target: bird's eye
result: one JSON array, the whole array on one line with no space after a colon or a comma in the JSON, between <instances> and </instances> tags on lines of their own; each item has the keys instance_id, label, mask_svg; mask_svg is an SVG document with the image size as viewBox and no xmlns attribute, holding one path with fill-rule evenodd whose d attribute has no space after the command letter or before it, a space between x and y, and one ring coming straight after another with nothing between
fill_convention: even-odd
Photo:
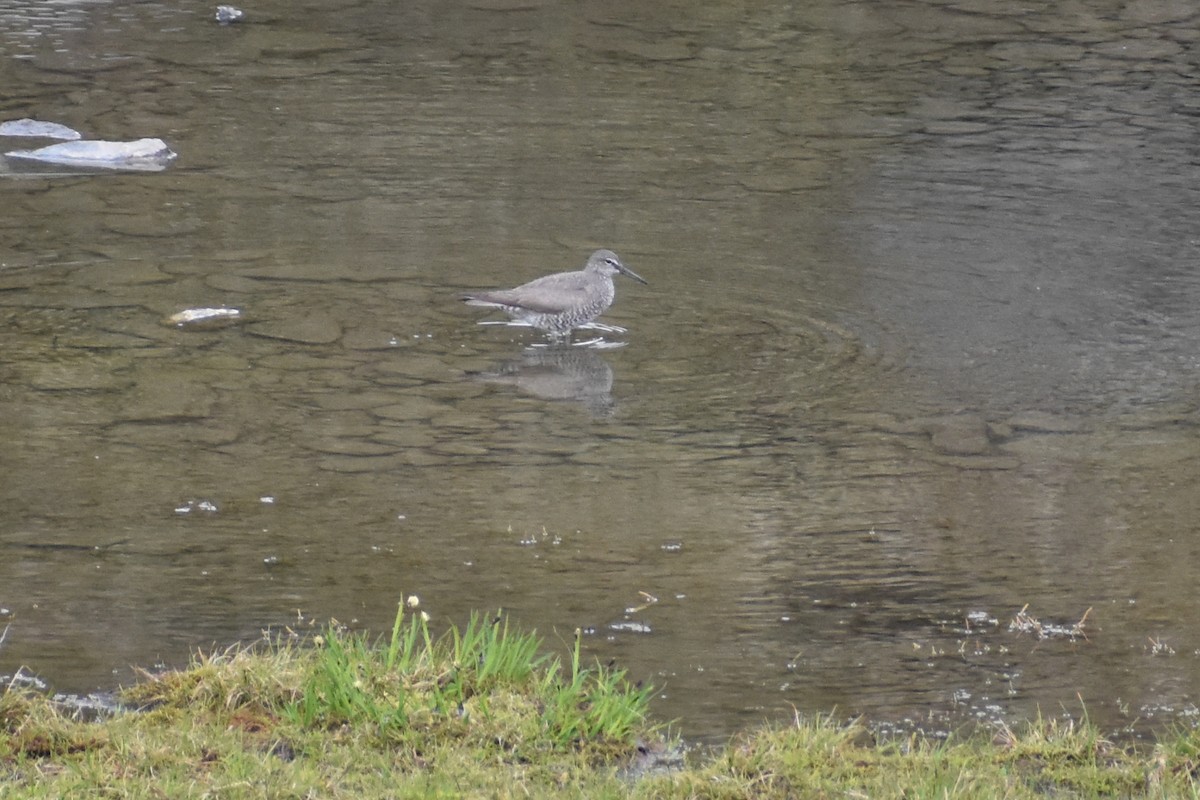
<instances>
[{"instance_id":1,"label":"bird's eye","mask_svg":"<svg viewBox=\"0 0 1200 800\"><path fill-rule=\"evenodd\" d=\"M610 257L605 259L605 260L610 266L617 267L618 263L616 259Z\"/></svg>"}]
</instances>

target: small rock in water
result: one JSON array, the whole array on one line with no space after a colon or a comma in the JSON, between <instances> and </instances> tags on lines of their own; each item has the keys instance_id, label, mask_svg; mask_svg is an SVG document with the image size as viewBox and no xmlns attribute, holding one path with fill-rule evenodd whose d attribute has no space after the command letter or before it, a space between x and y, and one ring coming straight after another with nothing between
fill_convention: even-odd
<instances>
[{"instance_id":1,"label":"small rock in water","mask_svg":"<svg viewBox=\"0 0 1200 800\"><path fill-rule=\"evenodd\" d=\"M59 123L41 121L28 118L0 123L0 135L15 137L27 137L46 138L64 140L81 140L81 134L77 131Z\"/></svg>"},{"instance_id":2,"label":"small rock in water","mask_svg":"<svg viewBox=\"0 0 1200 800\"><path fill-rule=\"evenodd\" d=\"M227 5L217 5L215 19L222 24L228 24L242 20L244 16L244 12L236 7Z\"/></svg>"},{"instance_id":3,"label":"small rock in water","mask_svg":"<svg viewBox=\"0 0 1200 800\"><path fill-rule=\"evenodd\" d=\"M240 321L241 311L235 308L217 307L215 308L191 308L176 313L166 318L166 324L182 328L187 327L191 329L204 330L222 327Z\"/></svg>"},{"instance_id":4,"label":"small rock in water","mask_svg":"<svg viewBox=\"0 0 1200 800\"><path fill-rule=\"evenodd\" d=\"M98 140L86 140L65 142L33 150L18 150L5 153L8 158L67 166L144 171L160 171L178 156L159 138L144 138L129 142L118 142Z\"/></svg>"}]
</instances>

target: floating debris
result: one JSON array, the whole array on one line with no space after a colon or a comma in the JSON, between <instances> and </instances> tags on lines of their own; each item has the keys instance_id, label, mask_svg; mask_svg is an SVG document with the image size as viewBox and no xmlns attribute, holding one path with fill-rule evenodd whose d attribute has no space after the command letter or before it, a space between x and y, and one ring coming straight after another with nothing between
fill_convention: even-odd
<instances>
[{"instance_id":1,"label":"floating debris","mask_svg":"<svg viewBox=\"0 0 1200 800\"><path fill-rule=\"evenodd\" d=\"M0 675L0 683L4 683L10 692L13 688L21 688L44 692L48 690L48 685L40 678L35 675L25 672L25 667L20 667L16 672L11 675Z\"/></svg>"},{"instance_id":2,"label":"floating debris","mask_svg":"<svg viewBox=\"0 0 1200 800\"><path fill-rule=\"evenodd\" d=\"M0 123L0 135L14 137L25 137L44 138L64 140L78 140L82 138L82 134L75 130L62 124L36 120L29 118L18 119Z\"/></svg>"},{"instance_id":3,"label":"floating debris","mask_svg":"<svg viewBox=\"0 0 1200 800\"><path fill-rule=\"evenodd\" d=\"M244 17L244 13L241 9L228 5L218 5L216 9L215 19L219 23L223 25L241 21Z\"/></svg>"},{"instance_id":4,"label":"floating debris","mask_svg":"<svg viewBox=\"0 0 1200 800\"><path fill-rule=\"evenodd\" d=\"M1149 645L1147 649L1150 654L1154 656L1167 655L1175 655L1177 651L1164 640L1159 637L1148 637Z\"/></svg>"},{"instance_id":5,"label":"floating debris","mask_svg":"<svg viewBox=\"0 0 1200 800\"><path fill-rule=\"evenodd\" d=\"M1043 622L1027 612L1028 603L1017 614L1009 625L1009 630L1021 633L1030 633L1040 640L1055 638L1064 638L1072 640L1080 638L1087 639L1083 629L1085 623L1092 610L1090 606L1077 623L1070 625L1064 625Z\"/></svg>"},{"instance_id":6,"label":"floating debris","mask_svg":"<svg viewBox=\"0 0 1200 800\"><path fill-rule=\"evenodd\" d=\"M215 504L207 500L196 501L190 500L174 509L175 513L179 515L184 515L189 514L193 511L199 511L211 514L217 513L219 509Z\"/></svg>"},{"instance_id":7,"label":"floating debris","mask_svg":"<svg viewBox=\"0 0 1200 800\"><path fill-rule=\"evenodd\" d=\"M638 613L659 602L658 597L644 591L639 590L638 593L642 598L642 602L638 605L634 607L625 608L625 614L633 614Z\"/></svg>"},{"instance_id":8,"label":"floating debris","mask_svg":"<svg viewBox=\"0 0 1200 800\"><path fill-rule=\"evenodd\" d=\"M558 534L551 535L544 526L540 535L536 534L527 535L518 541L519 546L534 546L547 543L556 546L562 544L562 537Z\"/></svg>"},{"instance_id":9,"label":"floating debris","mask_svg":"<svg viewBox=\"0 0 1200 800\"><path fill-rule=\"evenodd\" d=\"M975 629L986 627L998 627L999 620L983 610L974 610L968 612L965 617L966 629L969 632Z\"/></svg>"},{"instance_id":10,"label":"floating debris","mask_svg":"<svg viewBox=\"0 0 1200 800\"><path fill-rule=\"evenodd\" d=\"M206 330L224 327L241 321L241 310L236 308L220 307L211 308L191 308L176 313L166 318L165 323L181 328L185 327L198 330Z\"/></svg>"},{"instance_id":11,"label":"floating debris","mask_svg":"<svg viewBox=\"0 0 1200 800\"><path fill-rule=\"evenodd\" d=\"M99 140L86 140L65 142L33 150L21 150L6 152L5 156L12 159L75 167L139 171L161 171L178 156L163 140L155 138L144 138L129 142L119 142Z\"/></svg>"}]
</instances>

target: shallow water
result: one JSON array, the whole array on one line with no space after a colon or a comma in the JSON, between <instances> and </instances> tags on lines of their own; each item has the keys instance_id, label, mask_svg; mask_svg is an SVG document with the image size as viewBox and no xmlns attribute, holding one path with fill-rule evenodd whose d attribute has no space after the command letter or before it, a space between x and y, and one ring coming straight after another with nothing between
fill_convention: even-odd
<instances>
[{"instance_id":1,"label":"shallow water","mask_svg":"<svg viewBox=\"0 0 1200 800\"><path fill-rule=\"evenodd\" d=\"M190 653L312 617L386 629L401 597L416 592L437 620L501 606L557 644L583 627L589 651L662 688L656 710L694 737L718 739L751 721L833 709L887 725L943 727L1083 711L1108 728L1194 718L1200 674L1196 595L1198 297L1196 10L1178 2L1058 4L1039 12L1014 3L647 4L262 2L231 27L184 3L0 3L0 117L59 121L98 139L163 138L180 157L161 175L43 174L0 164L0 626L0 674L25 664L62 690L85 691L129 678L129 664L182 663ZM597 246L613 247L650 285L620 279L608 322L628 328L620 348L530 348L539 338L458 303L456 293L578 267ZM1042 621L1069 627L1085 616L1084 637L1039 639L1008 627L1022 607ZM177 328L165 320L182 309L225 306L243 312L228 325Z\"/></svg>"}]
</instances>

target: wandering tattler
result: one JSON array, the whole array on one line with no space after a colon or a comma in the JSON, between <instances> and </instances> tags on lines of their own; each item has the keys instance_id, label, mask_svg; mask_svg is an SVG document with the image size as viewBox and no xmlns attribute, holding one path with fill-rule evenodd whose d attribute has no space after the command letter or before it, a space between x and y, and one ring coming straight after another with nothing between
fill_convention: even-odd
<instances>
[{"instance_id":1,"label":"wandering tattler","mask_svg":"<svg viewBox=\"0 0 1200 800\"><path fill-rule=\"evenodd\" d=\"M645 280L621 263L617 255L608 249L594 251L581 271L551 274L511 289L467 293L461 297L468 305L501 309L515 321L545 331L552 339L562 339L568 336L571 330L591 322L611 305L615 296L613 275L622 273L644 284Z\"/></svg>"}]
</instances>

